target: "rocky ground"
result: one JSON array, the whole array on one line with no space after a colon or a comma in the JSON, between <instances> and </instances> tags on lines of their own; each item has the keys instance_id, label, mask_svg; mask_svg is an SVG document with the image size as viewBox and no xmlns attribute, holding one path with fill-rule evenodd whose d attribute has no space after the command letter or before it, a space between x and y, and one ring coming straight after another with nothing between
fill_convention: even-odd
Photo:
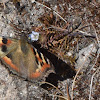
<instances>
[{"instance_id":1,"label":"rocky ground","mask_svg":"<svg viewBox=\"0 0 100 100\"><path fill-rule=\"evenodd\" d=\"M78 73L72 78L74 79L67 79L63 81L59 81L58 88L56 89L45 90L34 84L24 80L19 77L11 75L5 67L5 66L1 64L0 67L0 100L99 100L100 96L100 72L99 74L100 68L100 1L98 0L91 0L93 1L85 0L50 0L0 0L0 35L8 37L19 38L21 33L22 34L27 35L31 33L32 31L36 31L40 33L40 37L37 42L39 45L40 43L42 48L46 48L47 49L53 54L66 63L70 64L74 69Z\"/></svg>"}]
</instances>

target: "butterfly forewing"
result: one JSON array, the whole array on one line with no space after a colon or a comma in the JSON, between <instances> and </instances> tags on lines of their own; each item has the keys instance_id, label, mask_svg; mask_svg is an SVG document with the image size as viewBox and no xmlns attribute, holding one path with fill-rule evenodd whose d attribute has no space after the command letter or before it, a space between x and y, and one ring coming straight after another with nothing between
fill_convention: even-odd
<instances>
[{"instance_id":1,"label":"butterfly forewing","mask_svg":"<svg viewBox=\"0 0 100 100\"><path fill-rule=\"evenodd\" d=\"M3 63L8 67L11 72L25 79L31 80L35 80L40 79L45 75L45 72L50 72L52 70L54 73L53 69L54 70L53 66L47 58L43 56L44 55L36 50L38 49L36 49L29 44L27 42L25 39L16 40L4 38L1 38L0 41L0 57Z\"/></svg>"}]
</instances>

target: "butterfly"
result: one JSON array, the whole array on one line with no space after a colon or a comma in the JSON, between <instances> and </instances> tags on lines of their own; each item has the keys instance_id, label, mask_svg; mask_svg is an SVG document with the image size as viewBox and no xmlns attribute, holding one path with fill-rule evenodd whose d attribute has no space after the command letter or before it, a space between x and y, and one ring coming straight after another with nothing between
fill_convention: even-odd
<instances>
[{"instance_id":1,"label":"butterfly","mask_svg":"<svg viewBox=\"0 0 100 100\"><path fill-rule=\"evenodd\" d=\"M72 78L75 74L75 72L70 66L63 62L55 56L53 55L52 57L51 53L47 52L48 59L43 53L42 53L37 50L33 45L32 43L28 42L26 38L21 37L20 39L15 39L3 37L0 37L0 59L3 63L8 69L11 73L20 77L31 82L39 82L46 81L51 83L57 86L58 80L61 80L66 79L66 75L68 78ZM49 60L51 57L51 61ZM69 73L69 77L68 75Z\"/></svg>"},{"instance_id":2,"label":"butterfly","mask_svg":"<svg viewBox=\"0 0 100 100\"><path fill-rule=\"evenodd\" d=\"M38 52L37 49L36 49L31 45L24 39L13 39L2 37L0 39L0 58L1 60L13 74L15 74L25 79L32 81L42 79L42 78L45 74L46 73L51 72L49 71L54 72L54 68L52 64L51 63L48 58L44 57L42 53Z\"/></svg>"}]
</instances>

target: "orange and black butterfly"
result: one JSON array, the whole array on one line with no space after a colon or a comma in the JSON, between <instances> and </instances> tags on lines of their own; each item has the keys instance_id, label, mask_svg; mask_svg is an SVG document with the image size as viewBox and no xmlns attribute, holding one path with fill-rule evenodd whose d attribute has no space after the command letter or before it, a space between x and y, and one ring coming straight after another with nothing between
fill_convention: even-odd
<instances>
[{"instance_id":1,"label":"orange and black butterfly","mask_svg":"<svg viewBox=\"0 0 100 100\"><path fill-rule=\"evenodd\" d=\"M24 38L18 39L13 39L4 37L0 37L0 60L5 64L9 71L13 73L13 74L25 79L26 80L33 82L47 81L53 83L51 84L57 85L57 81L60 80L62 81L63 80L67 78L71 78L75 75L75 71L68 65L66 63L59 59L55 56L48 52L47 52L44 50L45 53L44 54L38 51L33 45L33 44L26 42L28 41ZM46 56L43 55L47 54L46 55Z\"/></svg>"}]
</instances>

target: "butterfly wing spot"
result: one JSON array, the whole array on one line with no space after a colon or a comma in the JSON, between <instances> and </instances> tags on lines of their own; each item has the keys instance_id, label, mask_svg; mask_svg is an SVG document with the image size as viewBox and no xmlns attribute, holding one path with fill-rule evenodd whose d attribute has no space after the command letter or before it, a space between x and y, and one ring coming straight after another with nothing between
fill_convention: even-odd
<instances>
[{"instance_id":1,"label":"butterfly wing spot","mask_svg":"<svg viewBox=\"0 0 100 100\"><path fill-rule=\"evenodd\" d=\"M39 66L39 62L36 56L35 58L36 62Z\"/></svg>"},{"instance_id":2,"label":"butterfly wing spot","mask_svg":"<svg viewBox=\"0 0 100 100\"><path fill-rule=\"evenodd\" d=\"M49 59L48 59L44 56L43 56L42 52L41 54L43 62L49 65L50 63Z\"/></svg>"},{"instance_id":3,"label":"butterfly wing spot","mask_svg":"<svg viewBox=\"0 0 100 100\"><path fill-rule=\"evenodd\" d=\"M43 70L50 67L51 66L49 65L51 63L49 61L47 58L44 58L44 55L41 53L39 51L37 52L37 50L36 49L34 49L36 54L36 59L38 60L36 62L39 62L37 63L38 64L38 68L41 69L43 68ZM44 67L43 67L44 66ZM48 67L49 66L49 67Z\"/></svg>"},{"instance_id":4,"label":"butterfly wing spot","mask_svg":"<svg viewBox=\"0 0 100 100\"><path fill-rule=\"evenodd\" d=\"M41 54L37 49L33 48L33 51L35 55L38 59L40 62L42 59L42 55L41 57L42 52Z\"/></svg>"},{"instance_id":5,"label":"butterfly wing spot","mask_svg":"<svg viewBox=\"0 0 100 100\"><path fill-rule=\"evenodd\" d=\"M9 40L6 38L4 36L0 43L5 44L10 44L11 42L11 40Z\"/></svg>"},{"instance_id":6,"label":"butterfly wing spot","mask_svg":"<svg viewBox=\"0 0 100 100\"><path fill-rule=\"evenodd\" d=\"M50 64L49 59L47 59L47 64Z\"/></svg>"},{"instance_id":7,"label":"butterfly wing spot","mask_svg":"<svg viewBox=\"0 0 100 100\"><path fill-rule=\"evenodd\" d=\"M36 56L36 52L35 48L32 48L33 51Z\"/></svg>"},{"instance_id":8,"label":"butterfly wing spot","mask_svg":"<svg viewBox=\"0 0 100 100\"><path fill-rule=\"evenodd\" d=\"M45 64L42 62L40 62L40 65L43 66Z\"/></svg>"},{"instance_id":9,"label":"butterfly wing spot","mask_svg":"<svg viewBox=\"0 0 100 100\"><path fill-rule=\"evenodd\" d=\"M7 39L4 37L3 36L2 42L5 44L7 44Z\"/></svg>"},{"instance_id":10,"label":"butterfly wing spot","mask_svg":"<svg viewBox=\"0 0 100 100\"><path fill-rule=\"evenodd\" d=\"M43 54L38 51L37 49L33 48L33 51L38 61L39 60L41 63L43 61L45 64L47 62L48 64L48 62L44 60L48 58L44 58Z\"/></svg>"},{"instance_id":11,"label":"butterfly wing spot","mask_svg":"<svg viewBox=\"0 0 100 100\"><path fill-rule=\"evenodd\" d=\"M42 55L41 57L42 53L41 53L37 50L38 56L39 54L40 59L42 59Z\"/></svg>"},{"instance_id":12,"label":"butterfly wing spot","mask_svg":"<svg viewBox=\"0 0 100 100\"><path fill-rule=\"evenodd\" d=\"M44 64L45 63L46 63L45 59L48 59L46 58L44 59L43 54L38 51L37 49L33 48L33 51L35 55L35 59L37 64L38 64L38 66L40 61L40 65L43 66Z\"/></svg>"},{"instance_id":13,"label":"butterfly wing spot","mask_svg":"<svg viewBox=\"0 0 100 100\"><path fill-rule=\"evenodd\" d=\"M12 60L12 55L10 54L5 55Z\"/></svg>"},{"instance_id":14,"label":"butterfly wing spot","mask_svg":"<svg viewBox=\"0 0 100 100\"><path fill-rule=\"evenodd\" d=\"M49 63L48 59L44 56L45 61L48 65Z\"/></svg>"},{"instance_id":15,"label":"butterfly wing spot","mask_svg":"<svg viewBox=\"0 0 100 100\"><path fill-rule=\"evenodd\" d=\"M8 51L7 50L7 46L6 45L2 45L1 47L1 51L4 52Z\"/></svg>"}]
</instances>

